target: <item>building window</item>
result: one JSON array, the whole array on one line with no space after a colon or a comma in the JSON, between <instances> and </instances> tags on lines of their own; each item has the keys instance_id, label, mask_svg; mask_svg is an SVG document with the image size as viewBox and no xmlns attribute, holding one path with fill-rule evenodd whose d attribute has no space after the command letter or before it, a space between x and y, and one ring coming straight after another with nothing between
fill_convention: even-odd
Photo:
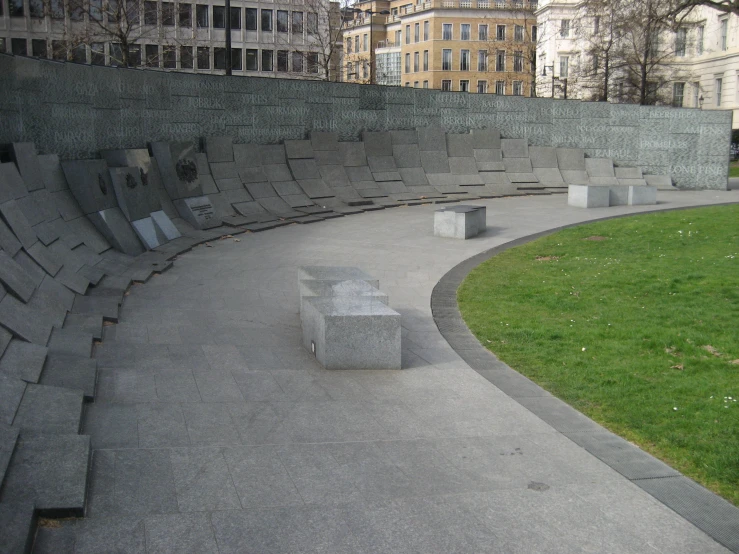
<instances>
[{"instance_id":1,"label":"building window","mask_svg":"<svg viewBox=\"0 0 739 554\"><path fill-rule=\"evenodd\" d=\"M423 71L428 71L429 63L429 52L430 51L426 50L423 53Z\"/></svg>"},{"instance_id":2,"label":"building window","mask_svg":"<svg viewBox=\"0 0 739 554\"><path fill-rule=\"evenodd\" d=\"M563 38L568 38L570 34L570 20L566 19L562 19L564 20L561 20L560 31L560 37Z\"/></svg>"},{"instance_id":3,"label":"building window","mask_svg":"<svg viewBox=\"0 0 739 554\"><path fill-rule=\"evenodd\" d=\"M428 89L429 88L429 84L428 80L424 80L423 83L423 87L424 89Z\"/></svg>"},{"instance_id":4,"label":"building window","mask_svg":"<svg viewBox=\"0 0 739 554\"><path fill-rule=\"evenodd\" d=\"M288 72L288 63L289 51L279 50L277 53L277 72Z\"/></svg>"},{"instance_id":5,"label":"building window","mask_svg":"<svg viewBox=\"0 0 739 554\"><path fill-rule=\"evenodd\" d=\"M193 47L189 46L180 46L180 69L193 69L194 65L193 54Z\"/></svg>"},{"instance_id":6,"label":"building window","mask_svg":"<svg viewBox=\"0 0 739 554\"><path fill-rule=\"evenodd\" d=\"M497 25L496 28L496 40L501 41L505 41L506 37L506 26L504 25Z\"/></svg>"},{"instance_id":7,"label":"building window","mask_svg":"<svg viewBox=\"0 0 739 554\"><path fill-rule=\"evenodd\" d=\"M469 80L460 80L460 86L459 90L462 92L469 92Z\"/></svg>"},{"instance_id":8,"label":"building window","mask_svg":"<svg viewBox=\"0 0 739 554\"><path fill-rule=\"evenodd\" d=\"M451 87L452 81L450 80L442 80L441 85L441 90L444 91L451 91L452 89L452 85Z\"/></svg>"},{"instance_id":9,"label":"building window","mask_svg":"<svg viewBox=\"0 0 739 554\"><path fill-rule=\"evenodd\" d=\"M292 71L296 73L303 73L303 54L297 51L292 53Z\"/></svg>"},{"instance_id":10,"label":"building window","mask_svg":"<svg viewBox=\"0 0 739 554\"><path fill-rule=\"evenodd\" d=\"M477 91L479 94L483 94L487 93L487 81L485 80L478 80L477 85Z\"/></svg>"},{"instance_id":11,"label":"building window","mask_svg":"<svg viewBox=\"0 0 739 554\"><path fill-rule=\"evenodd\" d=\"M469 24L461 24L460 27L460 39L466 41L471 40L471 25Z\"/></svg>"},{"instance_id":12,"label":"building window","mask_svg":"<svg viewBox=\"0 0 739 554\"><path fill-rule=\"evenodd\" d=\"M208 14L209 10L209 6L205 5L196 5L196 24L198 28L209 28L209 19Z\"/></svg>"},{"instance_id":13,"label":"building window","mask_svg":"<svg viewBox=\"0 0 739 554\"><path fill-rule=\"evenodd\" d=\"M271 9L261 9L261 31L273 31L273 17Z\"/></svg>"},{"instance_id":14,"label":"building window","mask_svg":"<svg viewBox=\"0 0 739 554\"><path fill-rule=\"evenodd\" d=\"M302 35L304 27L303 18L303 12L299 11L292 11L292 33L295 34Z\"/></svg>"},{"instance_id":15,"label":"building window","mask_svg":"<svg viewBox=\"0 0 739 554\"><path fill-rule=\"evenodd\" d=\"M265 72L273 72L273 50L261 50L261 70Z\"/></svg>"},{"instance_id":16,"label":"building window","mask_svg":"<svg viewBox=\"0 0 739 554\"><path fill-rule=\"evenodd\" d=\"M715 88L716 106L719 107L721 106L722 88L722 78L717 78L715 81Z\"/></svg>"},{"instance_id":17,"label":"building window","mask_svg":"<svg viewBox=\"0 0 739 554\"><path fill-rule=\"evenodd\" d=\"M410 44L411 42L411 38L410 25L406 25L405 28L405 44Z\"/></svg>"},{"instance_id":18,"label":"building window","mask_svg":"<svg viewBox=\"0 0 739 554\"><path fill-rule=\"evenodd\" d=\"M535 43L538 39L538 26L534 25L531 28L531 41Z\"/></svg>"},{"instance_id":19,"label":"building window","mask_svg":"<svg viewBox=\"0 0 739 554\"><path fill-rule=\"evenodd\" d=\"M287 33L289 25L289 12L285 10L277 10L276 28L277 32Z\"/></svg>"},{"instance_id":20,"label":"building window","mask_svg":"<svg viewBox=\"0 0 739 554\"><path fill-rule=\"evenodd\" d=\"M420 53L415 51L414 56L414 72L419 72L420 66Z\"/></svg>"},{"instance_id":21,"label":"building window","mask_svg":"<svg viewBox=\"0 0 739 554\"><path fill-rule=\"evenodd\" d=\"M415 23L414 28L414 42L417 43L420 41L420 23Z\"/></svg>"},{"instance_id":22,"label":"building window","mask_svg":"<svg viewBox=\"0 0 739 554\"><path fill-rule=\"evenodd\" d=\"M159 67L159 49L158 45L147 44L145 47L145 65L148 67Z\"/></svg>"},{"instance_id":23,"label":"building window","mask_svg":"<svg viewBox=\"0 0 739 554\"><path fill-rule=\"evenodd\" d=\"M246 8L245 19L245 29L248 31L256 31L257 27L258 13L256 8Z\"/></svg>"},{"instance_id":24,"label":"building window","mask_svg":"<svg viewBox=\"0 0 739 554\"><path fill-rule=\"evenodd\" d=\"M726 18L720 21L720 50L725 51L727 50L727 45L728 23L728 19Z\"/></svg>"},{"instance_id":25,"label":"building window","mask_svg":"<svg viewBox=\"0 0 739 554\"><path fill-rule=\"evenodd\" d=\"M246 49L245 58L245 67L246 71L259 71L258 62L258 50L254 49Z\"/></svg>"},{"instance_id":26,"label":"building window","mask_svg":"<svg viewBox=\"0 0 739 554\"><path fill-rule=\"evenodd\" d=\"M218 29L225 29L225 6L213 6L212 11L213 24L213 28Z\"/></svg>"},{"instance_id":27,"label":"building window","mask_svg":"<svg viewBox=\"0 0 739 554\"><path fill-rule=\"evenodd\" d=\"M515 96L522 96L523 94L523 82L521 81L513 81L513 87L512 94Z\"/></svg>"},{"instance_id":28,"label":"building window","mask_svg":"<svg viewBox=\"0 0 739 554\"><path fill-rule=\"evenodd\" d=\"M496 54L496 71L500 72L505 71L505 51L501 50L498 50Z\"/></svg>"},{"instance_id":29,"label":"building window","mask_svg":"<svg viewBox=\"0 0 739 554\"><path fill-rule=\"evenodd\" d=\"M489 25L485 24L483 25L479 25L478 28L478 40L483 41L487 41L488 39L488 26Z\"/></svg>"},{"instance_id":30,"label":"building window","mask_svg":"<svg viewBox=\"0 0 739 554\"><path fill-rule=\"evenodd\" d=\"M687 29L685 28L680 28L676 30L675 41L675 55L679 57L684 57L686 53Z\"/></svg>"},{"instance_id":31,"label":"building window","mask_svg":"<svg viewBox=\"0 0 739 554\"><path fill-rule=\"evenodd\" d=\"M174 3L170 2L162 2L162 26L175 26Z\"/></svg>"},{"instance_id":32,"label":"building window","mask_svg":"<svg viewBox=\"0 0 739 554\"><path fill-rule=\"evenodd\" d=\"M514 28L514 40L517 42L523 42L524 40L524 27L520 25L515 25Z\"/></svg>"},{"instance_id":33,"label":"building window","mask_svg":"<svg viewBox=\"0 0 739 554\"><path fill-rule=\"evenodd\" d=\"M505 81L496 81L496 83L495 94L500 95L505 95Z\"/></svg>"},{"instance_id":34,"label":"building window","mask_svg":"<svg viewBox=\"0 0 739 554\"><path fill-rule=\"evenodd\" d=\"M178 4L178 23L180 28L192 28L192 4Z\"/></svg>"},{"instance_id":35,"label":"building window","mask_svg":"<svg viewBox=\"0 0 739 554\"><path fill-rule=\"evenodd\" d=\"M406 53L405 56L405 73L410 73L410 53Z\"/></svg>"},{"instance_id":36,"label":"building window","mask_svg":"<svg viewBox=\"0 0 739 554\"><path fill-rule=\"evenodd\" d=\"M478 50L478 71L488 71L488 54L487 50Z\"/></svg>"},{"instance_id":37,"label":"building window","mask_svg":"<svg viewBox=\"0 0 739 554\"><path fill-rule=\"evenodd\" d=\"M460 71L470 71L470 50L462 49L460 52Z\"/></svg>"},{"instance_id":38,"label":"building window","mask_svg":"<svg viewBox=\"0 0 739 554\"><path fill-rule=\"evenodd\" d=\"M197 68L202 70L203 69L210 69L210 47L197 47Z\"/></svg>"},{"instance_id":39,"label":"building window","mask_svg":"<svg viewBox=\"0 0 739 554\"><path fill-rule=\"evenodd\" d=\"M44 39L32 39L32 57L43 58L48 58L48 52L47 41Z\"/></svg>"},{"instance_id":40,"label":"building window","mask_svg":"<svg viewBox=\"0 0 739 554\"><path fill-rule=\"evenodd\" d=\"M697 28L696 47L696 55L703 55L704 31L704 26L702 25Z\"/></svg>"},{"instance_id":41,"label":"building window","mask_svg":"<svg viewBox=\"0 0 739 554\"><path fill-rule=\"evenodd\" d=\"M442 70L446 71L450 71L452 68L452 49L443 49L442 54Z\"/></svg>"},{"instance_id":42,"label":"building window","mask_svg":"<svg viewBox=\"0 0 739 554\"><path fill-rule=\"evenodd\" d=\"M177 67L176 60L176 51L174 47L164 47L162 56L163 60L163 67L172 69Z\"/></svg>"},{"instance_id":43,"label":"building window","mask_svg":"<svg viewBox=\"0 0 739 554\"><path fill-rule=\"evenodd\" d=\"M145 1L144 4L144 24L156 26L158 23L158 13L157 2Z\"/></svg>"},{"instance_id":44,"label":"building window","mask_svg":"<svg viewBox=\"0 0 739 554\"><path fill-rule=\"evenodd\" d=\"M429 38L429 21L424 21L423 26L423 40L428 42Z\"/></svg>"},{"instance_id":45,"label":"building window","mask_svg":"<svg viewBox=\"0 0 739 554\"><path fill-rule=\"evenodd\" d=\"M560 56L560 74L559 76L561 79L568 78L568 74L569 58L568 56Z\"/></svg>"},{"instance_id":46,"label":"building window","mask_svg":"<svg viewBox=\"0 0 739 554\"><path fill-rule=\"evenodd\" d=\"M452 40L452 24L448 24L444 23L442 26L442 40Z\"/></svg>"},{"instance_id":47,"label":"building window","mask_svg":"<svg viewBox=\"0 0 739 554\"><path fill-rule=\"evenodd\" d=\"M522 72L523 70L523 52L521 51L515 51L514 54L514 63L513 68L514 72Z\"/></svg>"},{"instance_id":48,"label":"building window","mask_svg":"<svg viewBox=\"0 0 739 554\"><path fill-rule=\"evenodd\" d=\"M672 107L682 107L684 99L684 91L685 83L673 83L673 96Z\"/></svg>"}]
</instances>

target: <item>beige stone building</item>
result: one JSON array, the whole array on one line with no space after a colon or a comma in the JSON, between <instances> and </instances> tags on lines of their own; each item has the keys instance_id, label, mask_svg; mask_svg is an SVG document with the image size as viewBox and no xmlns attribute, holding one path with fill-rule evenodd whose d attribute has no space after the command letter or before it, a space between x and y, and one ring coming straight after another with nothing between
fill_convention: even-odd
<instances>
[{"instance_id":1,"label":"beige stone building","mask_svg":"<svg viewBox=\"0 0 739 554\"><path fill-rule=\"evenodd\" d=\"M344 76L345 81L445 90L530 96L535 91L537 26L533 11L537 6L535 0L433 0L410 3L406 0L372 0L354 4L355 12L344 33Z\"/></svg>"}]
</instances>

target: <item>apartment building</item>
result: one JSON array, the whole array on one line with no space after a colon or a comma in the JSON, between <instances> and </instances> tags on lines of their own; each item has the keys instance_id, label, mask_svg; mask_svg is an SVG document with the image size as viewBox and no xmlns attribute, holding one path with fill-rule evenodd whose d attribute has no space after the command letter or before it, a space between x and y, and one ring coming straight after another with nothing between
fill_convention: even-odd
<instances>
[{"instance_id":1,"label":"apartment building","mask_svg":"<svg viewBox=\"0 0 739 554\"><path fill-rule=\"evenodd\" d=\"M537 6L536 0L413 0L372 0L355 4L354 18L348 22L344 35L344 72L346 81L480 93L529 96L535 94L537 24L533 13Z\"/></svg>"},{"instance_id":2,"label":"apartment building","mask_svg":"<svg viewBox=\"0 0 739 554\"><path fill-rule=\"evenodd\" d=\"M739 16L726 14L706 6L699 6L688 14L677 29L663 29L654 42L664 69L659 79L659 92L648 103L703 109L733 110L734 129L739 128ZM564 98L566 88L567 97L597 101L602 95L604 61L593 54L593 37L608 31L605 21L588 14L587 3L580 0L542 0L536 14L539 27L538 62L540 72L537 82L537 95ZM615 68L610 78L608 89L608 100L612 102L635 101L624 91L629 85L624 73Z\"/></svg>"},{"instance_id":3,"label":"apartment building","mask_svg":"<svg viewBox=\"0 0 739 554\"><path fill-rule=\"evenodd\" d=\"M226 69L226 25L230 22L232 74L271 77L320 79L337 66L340 41L331 36L332 27L338 28L338 3L327 0L255 1L232 0L228 15L223 0L201 0L197 3L139 0L0 0L0 51L19 55L104 65L129 65L201 73L224 73Z\"/></svg>"}]
</instances>

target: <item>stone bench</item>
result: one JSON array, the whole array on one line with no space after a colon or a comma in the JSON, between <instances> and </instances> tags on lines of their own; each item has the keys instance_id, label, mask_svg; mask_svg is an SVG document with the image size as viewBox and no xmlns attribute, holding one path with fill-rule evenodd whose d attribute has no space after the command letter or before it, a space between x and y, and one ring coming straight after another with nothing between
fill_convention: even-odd
<instances>
[{"instance_id":1,"label":"stone bench","mask_svg":"<svg viewBox=\"0 0 739 554\"><path fill-rule=\"evenodd\" d=\"M593 208L623 205L647 205L656 204L656 187L648 186L616 185L612 186L600 185L568 185L568 205L575 207L588 208Z\"/></svg>"},{"instance_id":2,"label":"stone bench","mask_svg":"<svg viewBox=\"0 0 739 554\"><path fill-rule=\"evenodd\" d=\"M486 206L458 205L436 210L434 214L434 236L446 238L468 239L477 235L486 228Z\"/></svg>"},{"instance_id":3,"label":"stone bench","mask_svg":"<svg viewBox=\"0 0 739 554\"><path fill-rule=\"evenodd\" d=\"M326 369L401 369L401 337L400 314L388 307L388 296L377 289L378 281L357 268L348 267L307 266L299 269L298 274L300 295L302 336L304 345Z\"/></svg>"}]
</instances>

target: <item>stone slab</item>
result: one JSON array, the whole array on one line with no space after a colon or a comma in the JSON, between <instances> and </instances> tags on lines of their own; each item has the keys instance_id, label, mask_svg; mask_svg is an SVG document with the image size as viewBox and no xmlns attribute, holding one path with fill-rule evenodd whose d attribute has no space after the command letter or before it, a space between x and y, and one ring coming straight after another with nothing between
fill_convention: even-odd
<instances>
[{"instance_id":1,"label":"stone slab","mask_svg":"<svg viewBox=\"0 0 739 554\"><path fill-rule=\"evenodd\" d=\"M216 216L214 208L207 196L198 196L196 197L191 197L174 200L175 207L182 218L195 228L201 230L217 227L221 224L221 220Z\"/></svg>"},{"instance_id":2,"label":"stone slab","mask_svg":"<svg viewBox=\"0 0 739 554\"><path fill-rule=\"evenodd\" d=\"M465 239L471 238L477 235L486 229L486 206L457 205L456 206L443 208L434 212L434 236L446 238Z\"/></svg>"},{"instance_id":3,"label":"stone slab","mask_svg":"<svg viewBox=\"0 0 739 554\"><path fill-rule=\"evenodd\" d=\"M202 196L202 189L200 185L197 167L195 147L192 143L162 142L151 142L150 148L157 163L163 185L172 200Z\"/></svg>"},{"instance_id":4,"label":"stone slab","mask_svg":"<svg viewBox=\"0 0 739 554\"><path fill-rule=\"evenodd\" d=\"M557 148L556 150L559 170L577 170L586 171L584 152L581 148Z\"/></svg>"},{"instance_id":5,"label":"stone slab","mask_svg":"<svg viewBox=\"0 0 739 554\"><path fill-rule=\"evenodd\" d=\"M420 153L421 161L421 165L426 174L435 174L450 173L449 161L445 150L443 151L426 151L422 150Z\"/></svg>"},{"instance_id":6,"label":"stone slab","mask_svg":"<svg viewBox=\"0 0 739 554\"><path fill-rule=\"evenodd\" d=\"M117 206L117 201L108 167L105 160L66 160L61 163L69 188L82 211L85 215Z\"/></svg>"},{"instance_id":7,"label":"stone slab","mask_svg":"<svg viewBox=\"0 0 739 554\"><path fill-rule=\"evenodd\" d=\"M204 138L205 149L209 162L234 162L233 143L233 139L229 136L212 136Z\"/></svg>"},{"instance_id":8,"label":"stone slab","mask_svg":"<svg viewBox=\"0 0 739 554\"><path fill-rule=\"evenodd\" d=\"M339 150L343 164L347 168L352 167L367 166L366 154L363 142L339 142Z\"/></svg>"},{"instance_id":9,"label":"stone slab","mask_svg":"<svg viewBox=\"0 0 739 554\"><path fill-rule=\"evenodd\" d=\"M310 140L286 140L284 143L288 160L293 159L306 159L313 158L314 156L312 144Z\"/></svg>"},{"instance_id":10,"label":"stone slab","mask_svg":"<svg viewBox=\"0 0 739 554\"><path fill-rule=\"evenodd\" d=\"M29 383L37 383L44 367L44 363L47 357L48 347L16 339L11 339L5 352L0 359L0 372L8 376L25 381Z\"/></svg>"},{"instance_id":11,"label":"stone slab","mask_svg":"<svg viewBox=\"0 0 739 554\"><path fill-rule=\"evenodd\" d=\"M401 316L381 301L372 297L352 296L335 296L333 297L314 297L306 298L304 304L303 344L326 369L348 370L353 369L401 369Z\"/></svg>"},{"instance_id":12,"label":"stone slab","mask_svg":"<svg viewBox=\"0 0 739 554\"><path fill-rule=\"evenodd\" d=\"M608 158L585 158L585 163L588 174L591 178L595 177L606 178L615 178L613 163L612 159Z\"/></svg>"},{"instance_id":13,"label":"stone slab","mask_svg":"<svg viewBox=\"0 0 739 554\"><path fill-rule=\"evenodd\" d=\"M49 317L44 314L21 302L11 295L5 295L0 302L0 324L7 329L14 335L26 341L45 346L51 333L52 323Z\"/></svg>"},{"instance_id":14,"label":"stone slab","mask_svg":"<svg viewBox=\"0 0 739 554\"><path fill-rule=\"evenodd\" d=\"M503 158L529 158L528 143L527 139L501 139L501 147Z\"/></svg>"},{"instance_id":15,"label":"stone slab","mask_svg":"<svg viewBox=\"0 0 739 554\"><path fill-rule=\"evenodd\" d=\"M12 163L0 163L0 203L21 198L28 195L28 191L16 166Z\"/></svg>"},{"instance_id":16,"label":"stone slab","mask_svg":"<svg viewBox=\"0 0 739 554\"><path fill-rule=\"evenodd\" d=\"M18 445L13 459L9 467L3 492L3 499L7 498L34 503L37 510L48 517L83 516L85 510L87 475L91 452L89 436L72 435L26 437Z\"/></svg>"},{"instance_id":17,"label":"stone slab","mask_svg":"<svg viewBox=\"0 0 739 554\"><path fill-rule=\"evenodd\" d=\"M30 275L10 256L4 250L0 250L0 281L8 291L24 302L28 302L35 289L33 281Z\"/></svg>"},{"instance_id":18,"label":"stone slab","mask_svg":"<svg viewBox=\"0 0 739 554\"><path fill-rule=\"evenodd\" d=\"M591 208L608 207L610 202L610 187L604 186L580 185L569 185L568 190L568 205L576 207L587 208Z\"/></svg>"},{"instance_id":19,"label":"stone slab","mask_svg":"<svg viewBox=\"0 0 739 554\"><path fill-rule=\"evenodd\" d=\"M126 254L133 256L143 253L144 249L130 223L126 218L120 208L116 207L87 215L89 219L95 227L115 249Z\"/></svg>"}]
</instances>

